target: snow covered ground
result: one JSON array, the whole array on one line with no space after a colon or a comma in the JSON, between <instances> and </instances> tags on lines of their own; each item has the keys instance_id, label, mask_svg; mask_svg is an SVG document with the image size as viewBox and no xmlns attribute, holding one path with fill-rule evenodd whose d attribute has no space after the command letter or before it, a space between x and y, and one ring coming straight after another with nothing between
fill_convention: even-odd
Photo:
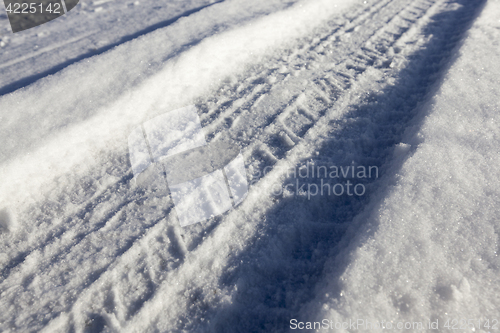
<instances>
[{"instance_id":1,"label":"snow covered ground","mask_svg":"<svg viewBox=\"0 0 500 333\"><path fill-rule=\"evenodd\" d=\"M303 313L312 317L327 318L343 322L356 316L374 322L384 319L396 323L439 321L443 326L448 320L476 320L476 331L493 332L500 328L485 327L478 331L478 324L499 316L500 275L499 236L500 193L499 188L499 110L500 68L497 63L500 47L500 2L490 1L466 36L459 50L453 52L450 64L443 65L444 80L431 99L419 108L417 117L410 123L400 144L396 146L392 163L377 196L354 220L350 244L328 263L322 284L316 292L320 295L330 294L322 302L314 301L304 307ZM347 268L338 273L339 265ZM453 37L442 42L453 43Z\"/></svg>"},{"instance_id":2,"label":"snow covered ground","mask_svg":"<svg viewBox=\"0 0 500 333\"><path fill-rule=\"evenodd\" d=\"M493 332L500 330L499 177L500 1L450 0L263 0L115 1L82 2L64 17L21 33L11 34L5 14L0 13L0 326L4 332L144 332L209 332L360 331L448 331ZM240 148L250 186L245 200L234 209L203 222L181 227L167 184L148 174L140 182L133 174L128 139L133 130L148 120L194 104L208 145L223 142Z\"/></svg>"}]
</instances>

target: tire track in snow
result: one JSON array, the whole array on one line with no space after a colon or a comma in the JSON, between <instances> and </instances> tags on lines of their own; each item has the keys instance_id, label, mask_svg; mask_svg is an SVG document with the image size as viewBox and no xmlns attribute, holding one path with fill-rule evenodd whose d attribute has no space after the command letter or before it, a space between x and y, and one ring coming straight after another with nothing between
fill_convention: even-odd
<instances>
[{"instance_id":1,"label":"tire track in snow","mask_svg":"<svg viewBox=\"0 0 500 333\"><path fill-rule=\"evenodd\" d=\"M197 294L195 291L193 298L194 297L195 300L196 298L196 294ZM384 64L383 60L381 63L380 61L380 65L384 65ZM350 77L354 77L352 75L348 74L345 75L350 75ZM374 50L372 53L376 53ZM145 312L146 313L147 313L146 309ZM191 248L193 248L192 245ZM381 59L376 59L379 60Z\"/></svg>"},{"instance_id":2,"label":"tire track in snow","mask_svg":"<svg viewBox=\"0 0 500 333\"><path fill-rule=\"evenodd\" d=\"M97 272L99 272L100 275L103 271L102 269L98 269ZM50 262L45 265L47 266L52 265L52 263ZM87 235L87 236L92 235L90 236L94 235L95 236L94 234L90 233L88 234ZM51 252L50 255L51 256L53 255L52 251L49 252ZM67 248L64 250L68 250ZM101 226L104 227L104 226L105 225ZM53 247L56 248L58 247ZM88 253L88 248L87 251ZM94 279L93 277L92 280ZM48 300L47 302L49 302Z\"/></svg>"},{"instance_id":3,"label":"tire track in snow","mask_svg":"<svg viewBox=\"0 0 500 333\"><path fill-rule=\"evenodd\" d=\"M340 72L324 78L310 78L308 82L313 83L314 94L300 98L295 98L290 107L283 107L279 109L281 113L276 116L260 134L262 144L248 145L244 147L246 156L250 158L261 155L265 161L263 163L275 162L286 156L286 152L278 152L284 150L289 151L288 147L282 147L276 148L269 139L271 135L280 135L282 129L288 138L284 137L282 141L287 142L293 141L292 147L300 141L302 137L308 133L308 125L310 129L324 114L313 114L319 110L326 112L332 102L332 95L339 99L351 87L357 76L361 75L369 67L375 65L378 67L388 66L390 62L386 55L375 49L370 49L366 44L363 48L364 52L357 56L354 61L344 60L345 72ZM158 223L150 229L147 235L141 239L136 238L133 242L134 246L130 247L128 251L116 258L110 258L111 262L115 261L119 261L116 265L110 266L99 274L100 278L90 285L98 288L90 288L83 293L87 295L93 293L99 294L99 289L104 290L114 290L109 287L115 279L115 275L126 270L127 265L138 265L143 260L153 257L154 253L149 249L158 247L161 242L154 241L156 238L161 237L165 234L165 229L169 230L165 239L172 238L174 244L178 239L182 239L182 235L175 235L173 229L165 228L164 224ZM186 247L190 250L195 250L203 243L196 235L203 233L203 229L208 229L208 231L217 230L217 226L219 218L206 224L192 228L191 233L187 231L184 235L186 239ZM382 33L371 36L368 41L372 40L373 45L384 45L384 39L388 50L397 39L395 38L402 35L402 31L395 31L395 33L385 34ZM216 135L225 131L231 132L238 123L238 118L232 119L228 128L220 127L221 122L217 120L222 118L220 116L212 118L214 124L213 131ZM320 37L320 42L316 41L314 45L305 45L304 50L308 50L312 49L317 50L315 54L306 54L315 61L319 62L316 56L322 52L321 47L326 48L320 44L330 41L328 36L322 42ZM161 265L157 262L149 276L156 276L158 285L165 282L167 275L158 273L162 271ZM247 103L253 105L265 102L265 95L260 93L264 87L259 91L254 91ZM297 117L289 118L297 112L300 113L310 120L305 129L300 122L297 122ZM167 251L176 252L177 261L183 262L178 258L183 258L182 244L172 245L172 249ZM138 303L134 313L115 315L123 322L140 309L147 300L142 300L142 304ZM247 86L252 87L255 81L266 79L271 72L267 69L261 74L256 76L256 80L251 81ZM272 90L281 84L286 85L294 78L289 75L287 80L283 80L284 83L277 82L269 84L271 87L266 94L272 93ZM301 67L305 59L299 58L293 66ZM140 279L145 285L149 285L148 289L154 288L147 279ZM304 103L310 100L314 100L313 105L304 107ZM223 113L216 110L206 112L212 115ZM345 42L339 33L334 40L339 36L340 43ZM356 27L355 25L349 33L356 33ZM149 291L149 298L154 296L155 292ZM136 274L143 274L140 269L136 268ZM205 117L204 121L210 123L210 117ZM417 17L423 15L417 9ZM349 58L350 54L343 54L344 58ZM231 112L225 113L226 117L232 115ZM234 97L230 96L227 100L231 101ZM94 303L91 298L86 302ZM77 307L85 310L84 305ZM245 92L248 91L244 88L239 90ZM55 313L62 310L53 309ZM411 18L406 22L412 23ZM284 62L289 65L290 60ZM403 27L402 30L407 30L407 27ZM92 236L93 232L86 235ZM383 28L377 31L385 31ZM142 269L145 265L139 265ZM98 272L103 268L95 270ZM115 308L107 306L108 309ZM102 284L107 285L102 288ZM237 137L237 142L240 138L241 137ZM407 10L405 13L411 13ZM184 266L175 266L180 268ZM429 4L431 2L423 2ZM284 124L288 121L288 125ZM255 111L255 108L250 110ZM395 24L399 22L392 22Z\"/></svg>"},{"instance_id":4,"label":"tire track in snow","mask_svg":"<svg viewBox=\"0 0 500 333\"><path fill-rule=\"evenodd\" d=\"M95 211L100 203L108 196L120 190L124 191L131 178L129 170L120 170L108 174L104 171L96 171L101 174L98 181L104 183L112 183L112 185L102 190L92 189L83 189L84 192L95 190L96 192L91 194L87 201L82 204L78 204L83 207L69 212L68 216L64 223L53 224L54 228L51 229L49 225L43 225L43 227L36 231L38 237L35 241L40 244L26 244L26 242L16 245L13 250L19 253L11 252L8 256L15 258L5 265L0 274L4 278L8 275L8 271L13 268L26 259L30 252L39 249L45 245L49 244L51 239L59 237L69 230L71 230L77 224L69 224L75 215L82 219L89 211ZM361 22L361 19L366 19L366 14L363 9L357 19L351 19L356 23ZM120 165L126 165L125 158L117 159L113 163ZM260 81L266 77L267 73L261 73L257 76ZM42 219L47 220L57 218L56 216L47 216ZM73 191L79 194L74 197L81 196L81 189ZM110 212L117 211L116 207L111 207ZM121 177L117 182L116 178L115 174ZM63 202L59 205L67 205L69 202ZM389 1L385 0L381 4L385 4ZM25 251L18 250L24 247ZM46 211L56 210L50 208ZM252 88L252 82L248 85ZM105 201L111 201L108 197ZM91 178L88 182L93 182ZM81 183L88 181L84 180ZM111 180L104 180L108 178Z\"/></svg>"},{"instance_id":5,"label":"tire track in snow","mask_svg":"<svg viewBox=\"0 0 500 333\"><path fill-rule=\"evenodd\" d=\"M77 224L69 224L74 215L82 219L90 212L97 210L100 203L104 201L113 201L108 197L120 190L125 192L128 184L131 178L130 170L125 171L121 170L118 174L125 174L119 181L114 182L112 186L97 192L82 205L84 206L76 211L71 211L70 215L64 223L58 223L54 229L47 229L45 224L41 230L35 230L38 236L37 242L40 237L40 233L47 234L46 238L39 245L31 246L31 249L18 253L11 253L9 256L17 258L7 264L3 270L1 275L5 278L8 276L8 272L13 268L24 261L29 254L34 251L39 250L51 243L51 239L62 237L68 230L74 229ZM117 213L121 204L110 209L103 213L108 215ZM98 222L97 227L87 234L97 231L106 226L102 223ZM123 201L127 200L131 202L137 199L137 195L127 199L122 199ZM119 158L114 162L124 164L125 158ZM259 80L265 76L261 72ZM112 178L112 175L103 175L106 177ZM68 239L69 244L73 239ZM381 4L387 4L387 0ZM74 191L79 194L81 191ZM16 246L15 251L20 247ZM74 245L79 244L76 241ZM49 216L44 219L49 219ZM363 9L362 14L365 12ZM61 252L65 252L63 249Z\"/></svg>"},{"instance_id":6,"label":"tire track in snow","mask_svg":"<svg viewBox=\"0 0 500 333\"><path fill-rule=\"evenodd\" d=\"M339 239L332 242L320 234L325 231L330 235L343 227L330 226L304 221L298 225L287 226L286 217L293 219L293 215L283 208L283 204L264 201L263 193L270 193L269 185L263 184L258 191L254 190L239 212L232 212L217 229L210 240L205 242L186 258L186 264L170 274L169 281L182 281L182 288L164 283L155 297L128 326L133 330L144 326L144 321L151 324L150 329L177 331L212 331L225 332L240 326L252 331L259 330L286 331L287 322L298 308L301 301L310 299L315 282L321 273L323 260L316 259L312 265L308 263L320 245L332 248ZM333 147L350 147L350 139L359 142L361 151L379 165L390 156L391 149L410 121L418 104L432 88L445 60L449 59L451 50L457 45L462 34L453 35L457 31L465 31L482 2L469 3L461 10L446 7L446 1L439 1L429 8L432 2L419 2L426 11L412 28L407 26L387 36L400 36L398 42L384 36L389 54L398 46L400 55L394 55L390 66L383 66L378 75L371 69L360 75L345 99L339 98L338 108L350 113L343 120L332 112L326 117L318 121L307 134L301 146L278 163L292 165L310 154L316 148L326 153ZM395 78L401 86L382 85L387 96L382 95L383 106L367 105L368 98L359 93L379 88L378 80ZM295 248L292 241L304 232L314 237L304 241L304 245L314 247L304 249L305 257L300 260L292 260L291 267L286 265L294 255L287 246ZM348 222L364 204L348 208L338 214L324 218ZM383 149L372 146L363 147L367 142L361 137L366 127L374 132ZM306 271L315 273L309 277L293 277L305 263ZM161 299L179 300L173 304L159 304ZM391 107L389 114L381 114L378 107ZM290 200L288 207L291 212L297 204L296 200ZM335 208L342 208L344 202L340 200L334 204ZM288 228L296 229L295 236L286 232ZM377 124L374 129L370 128L370 119ZM254 213L257 203L262 214ZM343 127L336 126L343 121L348 121ZM408 68L403 61L410 58ZM310 208L314 213L316 206L311 204ZM436 18L437 23L432 23L431 17ZM337 131L334 139L328 137ZM327 242L322 244L315 237ZM278 170L274 176L279 179ZM395 133L385 133L388 129ZM280 249L285 252L281 257ZM409 98L408 104L403 98ZM402 94L396 101L397 94Z\"/></svg>"},{"instance_id":7,"label":"tire track in snow","mask_svg":"<svg viewBox=\"0 0 500 333\"><path fill-rule=\"evenodd\" d=\"M230 332L232 327L241 326L251 331L266 330L275 332L287 331L291 317L306 321L322 319L301 316L301 305L310 301L319 312L324 295L315 295L315 285L323 276L322 268L327 256L335 255L350 242L343 238L342 224L349 223L375 193L373 188L362 202L347 202L339 198L321 205L297 198L279 200L263 217L271 223L260 222L264 227L257 232L263 237L254 237L249 246L229 264L225 265L219 280L205 276L199 279L204 285L194 283L189 287L201 294L195 304L189 304L179 316L183 323L163 321L154 324L154 328L167 323L176 328L171 330ZM346 166L351 160L338 151L357 151L359 156L367 156L361 161L362 165L378 165L383 167L384 163L391 163L392 147L398 143L404 131L411 123L419 104L433 88L446 67L463 35L481 7L482 1L473 2L459 1L463 7L445 2L432 8L418 23L421 32L416 35L414 30L402 35L400 40L391 47L400 47L401 56L393 59L392 75L383 79L389 80L395 74L394 87L390 84L377 94L378 98L373 101L370 96L353 97L346 116L324 127L318 133L328 133L319 144L315 142L309 147L312 151L319 149L319 156L333 156L332 160ZM215 300L208 292L210 288L217 289L222 294L232 296L222 300ZM351 91L366 92L370 91L361 85ZM340 298L341 286L337 293L326 297ZM310 214L295 215L304 209ZM306 206L301 209L294 209L299 204ZM407 43L409 51L405 49L403 43ZM204 321L191 319L204 317ZM339 267L339 276L344 267ZM309 315L316 313L313 308ZM404 305L399 310L404 312Z\"/></svg>"}]
</instances>

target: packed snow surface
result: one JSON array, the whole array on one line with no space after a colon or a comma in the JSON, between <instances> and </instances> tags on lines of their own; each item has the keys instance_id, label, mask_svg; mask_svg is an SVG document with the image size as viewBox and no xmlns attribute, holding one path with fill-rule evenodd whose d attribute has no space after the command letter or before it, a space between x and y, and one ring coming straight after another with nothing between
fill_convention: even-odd
<instances>
[{"instance_id":1,"label":"packed snow surface","mask_svg":"<svg viewBox=\"0 0 500 333\"><path fill-rule=\"evenodd\" d=\"M500 329L500 236L500 124L500 0L457 0L224 0L156 1L85 0L61 19L12 35L4 11L0 16L0 332L202 332L369 331L447 331L494 332ZM180 155L184 150L205 146L220 148ZM183 187L189 180L192 188L206 188L194 195ZM195 215L197 224L185 217Z\"/></svg>"}]
</instances>

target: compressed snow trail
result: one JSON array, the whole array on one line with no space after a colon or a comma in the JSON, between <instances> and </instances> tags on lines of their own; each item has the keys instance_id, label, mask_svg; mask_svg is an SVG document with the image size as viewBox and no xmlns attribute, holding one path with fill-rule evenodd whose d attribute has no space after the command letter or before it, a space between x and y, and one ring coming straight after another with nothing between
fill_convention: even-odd
<instances>
[{"instance_id":1,"label":"compressed snow trail","mask_svg":"<svg viewBox=\"0 0 500 333\"><path fill-rule=\"evenodd\" d=\"M11 185L18 184L23 189L35 189L31 206L15 204L18 198L26 199L26 193L3 192L3 202L9 202L7 213L15 217L2 235L1 321L5 328L37 331L44 327L51 332L73 329L77 331L231 331L237 326L246 331L264 330L285 331L303 302L311 301L313 288L321 275L323 265L344 234L346 226L365 205L379 185L367 183L368 194L362 198L338 198L272 197L272 185L284 182L284 170L312 159L319 163L351 164L384 166L415 113L415 107L424 99L460 38L442 44L453 32L465 30L482 2L464 3L462 7L447 1L425 1L381 0L354 7L340 17L331 3L320 1L310 2L252 23L251 28L244 27L213 37L182 55L160 73L86 121L71 126L76 135L60 130L53 139L20 162L15 160L2 169ZM256 179L245 202L236 210L207 222L180 229L165 188L134 188L126 148L126 131L146 119L195 100L209 140L222 137L241 146L249 172L264 174L266 166L273 170ZM35 184L25 184L18 180L26 175L15 171L26 162L40 162L42 172L23 170L36 179ZM64 83L80 72L78 65L57 77ZM55 174L63 188L39 189ZM82 158L69 151L83 133L88 141L78 145ZM63 159L52 157L61 165L43 164L44 157L62 152ZM246 53L249 44L258 57L240 56L229 62L237 52ZM24 96L21 92L0 104L13 106ZM81 163L83 169L75 174L58 176ZM283 50L271 47L284 36L287 42ZM215 92L203 86L212 80L225 80L215 84ZM173 101L160 98L166 91L177 97ZM208 75L201 75L199 70L217 65ZM194 67L200 59L209 59L207 66ZM253 42L264 31L272 37ZM175 87L184 81L175 76L190 76L180 88ZM241 71L235 69L246 63L255 64ZM313 23L319 16L325 22L318 27ZM46 196L48 201L36 196L41 191ZM164 84L165 78L174 81L172 85ZM109 124L124 117L122 124ZM307 36L297 41L290 41L298 36ZM91 151L91 163L85 160ZM180 98L173 93L186 93Z\"/></svg>"}]
</instances>

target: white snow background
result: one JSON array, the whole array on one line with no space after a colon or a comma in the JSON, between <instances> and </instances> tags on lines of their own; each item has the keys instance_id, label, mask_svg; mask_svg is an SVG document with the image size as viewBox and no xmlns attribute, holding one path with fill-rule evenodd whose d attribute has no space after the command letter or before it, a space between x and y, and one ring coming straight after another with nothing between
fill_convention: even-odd
<instances>
[{"instance_id":1,"label":"white snow background","mask_svg":"<svg viewBox=\"0 0 500 333\"><path fill-rule=\"evenodd\" d=\"M500 1L454 0L289 0L190 0L84 1L63 17L33 29L12 34L2 5L0 19L0 332L262 332L309 331L370 332L397 331L453 331L453 319L461 332L500 332L500 278L500 137ZM236 209L207 221L181 229L165 184L136 185L128 158L127 137L137 125L162 114L194 103L209 141L223 139L241 147L251 185L247 199ZM378 166L381 177L365 181L365 196L297 196L292 192L273 194L274 185L291 181L283 170L309 164L313 165ZM354 321L359 325L337 328L334 324ZM366 325L383 321L393 328ZM432 330L427 325L438 320L439 328Z\"/></svg>"}]
</instances>

